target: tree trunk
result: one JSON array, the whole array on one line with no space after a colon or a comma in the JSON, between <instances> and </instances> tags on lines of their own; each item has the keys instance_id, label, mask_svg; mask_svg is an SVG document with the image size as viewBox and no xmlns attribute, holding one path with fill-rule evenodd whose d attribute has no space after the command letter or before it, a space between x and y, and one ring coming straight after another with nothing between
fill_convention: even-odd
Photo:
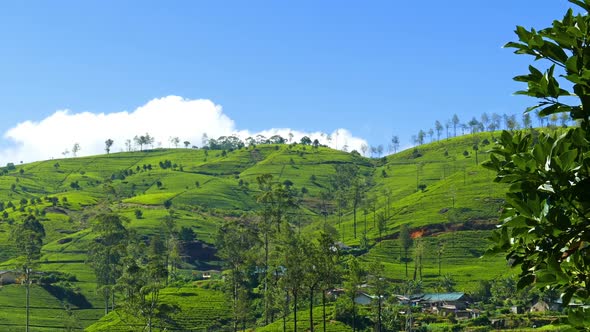
<instances>
[{"instance_id":1,"label":"tree trunk","mask_svg":"<svg viewBox=\"0 0 590 332\"><path fill-rule=\"evenodd\" d=\"M310 332L314 332L313 315L313 307L314 291L314 287L310 288L310 302L309 306L310 312Z\"/></svg>"},{"instance_id":2,"label":"tree trunk","mask_svg":"<svg viewBox=\"0 0 590 332\"><path fill-rule=\"evenodd\" d=\"M352 324L353 332L357 331L356 330L356 305L353 296L352 303L353 319Z\"/></svg>"},{"instance_id":3,"label":"tree trunk","mask_svg":"<svg viewBox=\"0 0 590 332\"><path fill-rule=\"evenodd\" d=\"M102 286L106 288L103 289L104 295L105 313L105 317L108 313L109 311L109 299L108 288L107 290L106 286Z\"/></svg>"},{"instance_id":4,"label":"tree trunk","mask_svg":"<svg viewBox=\"0 0 590 332\"><path fill-rule=\"evenodd\" d=\"M268 284L267 278L268 268L269 244L268 234L268 230L266 230L265 235L265 260L264 267L265 265L264 276L264 307L265 325L269 325L268 314L268 298L267 294Z\"/></svg>"},{"instance_id":5,"label":"tree trunk","mask_svg":"<svg viewBox=\"0 0 590 332\"><path fill-rule=\"evenodd\" d=\"M297 291L295 291L293 292L294 300L294 332L298 331L297 330Z\"/></svg>"},{"instance_id":6,"label":"tree trunk","mask_svg":"<svg viewBox=\"0 0 590 332\"><path fill-rule=\"evenodd\" d=\"M382 315L382 300L381 295L377 295L379 296L378 301L378 327L377 331L380 332L381 332L382 320L381 321Z\"/></svg>"},{"instance_id":7,"label":"tree trunk","mask_svg":"<svg viewBox=\"0 0 590 332\"><path fill-rule=\"evenodd\" d=\"M405 251L405 255L404 259L405 263L405 273L407 279L408 276L408 263L407 252L407 248Z\"/></svg>"},{"instance_id":8,"label":"tree trunk","mask_svg":"<svg viewBox=\"0 0 590 332\"><path fill-rule=\"evenodd\" d=\"M322 292L322 298L323 316L323 332L326 332L326 293L324 289Z\"/></svg>"},{"instance_id":9,"label":"tree trunk","mask_svg":"<svg viewBox=\"0 0 590 332\"><path fill-rule=\"evenodd\" d=\"M356 239L357 233L357 219L356 214L357 216L356 209L356 202L353 207L353 225L354 235L354 239Z\"/></svg>"},{"instance_id":10,"label":"tree trunk","mask_svg":"<svg viewBox=\"0 0 590 332\"><path fill-rule=\"evenodd\" d=\"M29 332L29 325L30 311L29 313L30 307L30 274L27 266L25 275L26 289L26 332Z\"/></svg>"}]
</instances>

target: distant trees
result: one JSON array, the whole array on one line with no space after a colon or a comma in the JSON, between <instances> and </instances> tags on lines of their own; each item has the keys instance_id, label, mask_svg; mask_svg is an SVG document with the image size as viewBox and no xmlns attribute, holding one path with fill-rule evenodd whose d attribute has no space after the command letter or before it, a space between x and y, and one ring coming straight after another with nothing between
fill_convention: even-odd
<instances>
[{"instance_id":1,"label":"distant trees","mask_svg":"<svg viewBox=\"0 0 590 332\"><path fill-rule=\"evenodd\" d=\"M114 143L114 141L110 138L105 141L105 150L108 155L109 153L111 148Z\"/></svg>"},{"instance_id":2,"label":"distant trees","mask_svg":"<svg viewBox=\"0 0 590 332\"><path fill-rule=\"evenodd\" d=\"M190 143L191 145L190 141L186 140L188 141L184 141L183 143L186 149L187 148L190 146Z\"/></svg>"},{"instance_id":3,"label":"distant trees","mask_svg":"<svg viewBox=\"0 0 590 332\"><path fill-rule=\"evenodd\" d=\"M151 145L154 143L155 139L155 138L146 133L145 135L135 136L133 140L134 140L135 144L140 146L140 151L143 151L143 146L147 145Z\"/></svg>"}]
</instances>

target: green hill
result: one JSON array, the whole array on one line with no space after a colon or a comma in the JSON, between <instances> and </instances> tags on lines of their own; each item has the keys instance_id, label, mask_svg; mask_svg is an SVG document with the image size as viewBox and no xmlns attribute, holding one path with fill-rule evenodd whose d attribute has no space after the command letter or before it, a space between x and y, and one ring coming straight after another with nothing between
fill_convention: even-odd
<instances>
[{"instance_id":1,"label":"green hill","mask_svg":"<svg viewBox=\"0 0 590 332\"><path fill-rule=\"evenodd\" d=\"M493 174L478 165L487 158L486 143L492 141L492 133L482 133L433 142L386 157L372 159L323 147L296 145L263 145L231 151L191 149L162 149L87 157L42 161L5 168L0 180L0 216L0 270L13 270L18 253L10 240L11 228L27 214L34 214L42 221L47 233L38 270L50 274L54 272L66 273L70 280L51 287L33 286L32 311L33 330L48 331L60 326L86 328L98 321L104 313L102 300L96 289L95 276L87 261L86 253L95 236L89 231L89 224L95 215L105 211L113 211L129 218L129 228L144 236L157 234L162 228L170 207L175 211L177 226L191 228L202 245L214 247L217 228L222 221L253 213L261 208L256 200L259 191L256 178L262 174L272 174L275 181L290 181L299 194L301 208L296 220L301 232L313 233L321 229L325 222L337 230L343 243L358 248L362 262L378 259L385 264L387 276L394 281L406 279L397 238L400 225L408 224L415 240L421 238L424 246L423 283L426 288L436 286L441 274L454 278L458 290L472 291L479 282L510 273L502 258L480 258L487 245L486 240L502 206L503 188L492 182ZM186 283L164 289L165 300L178 305L184 312L177 329L202 329L228 318L219 290L203 290ZM357 165L365 183L364 202L357 210L357 235L355 239L352 207L346 206L339 217L333 198L323 205L321 194L329 189L338 165ZM0 316L0 330L21 330L24 324L24 286L6 285L0 289L0 297L8 309ZM214 257L185 259L180 274L189 276L220 264ZM112 312L89 330L112 330L118 319ZM210 310L193 308L195 296L201 304L211 300ZM388 219L381 234L377 226L377 217L381 213ZM136 210L141 210L142 218L136 218ZM410 262L410 275L414 267Z\"/></svg>"}]
</instances>

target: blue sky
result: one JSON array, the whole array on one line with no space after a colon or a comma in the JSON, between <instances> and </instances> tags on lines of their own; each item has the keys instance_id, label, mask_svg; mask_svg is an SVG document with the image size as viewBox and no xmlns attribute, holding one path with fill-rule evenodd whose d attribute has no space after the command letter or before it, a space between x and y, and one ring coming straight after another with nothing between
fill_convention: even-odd
<instances>
[{"instance_id":1,"label":"blue sky","mask_svg":"<svg viewBox=\"0 0 590 332\"><path fill-rule=\"evenodd\" d=\"M520 87L510 79L524 72L530 60L500 46L514 39L514 25L542 28L561 16L570 5L565 1L546 0L448 1L391 1L59 1L13 1L0 3L0 106L2 117L0 132L5 133L24 121L38 122L51 116L58 110L68 109L70 115L82 112L103 113L130 112L154 99L174 95L190 99L207 99L223 107L223 114L234 121L235 129L253 133L272 128L289 128L303 132L332 132L338 128L348 129L354 136L364 138L372 145L387 144L392 135L398 135L404 146L410 144L410 137L421 129L428 130L436 120L446 121L455 113L465 121L484 112L519 113L533 101L510 95ZM2 149L15 148L15 142L5 137L0 143ZM35 144L22 139L18 144Z\"/></svg>"}]
</instances>

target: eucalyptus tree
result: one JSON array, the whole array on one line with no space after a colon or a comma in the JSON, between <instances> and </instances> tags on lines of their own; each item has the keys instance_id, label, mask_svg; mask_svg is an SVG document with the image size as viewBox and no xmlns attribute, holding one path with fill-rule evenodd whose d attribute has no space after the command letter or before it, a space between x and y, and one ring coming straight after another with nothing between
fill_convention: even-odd
<instances>
[{"instance_id":1,"label":"eucalyptus tree","mask_svg":"<svg viewBox=\"0 0 590 332\"><path fill-rule=\"evenodd\" d=\"M457 114L454 114L451 121L453 127L454 133L455 138L457 135L456 129L457 131L457 126L459 126L460 122L459 118Z\"/></svg>"},{"instance_id":2,"label":"eucalyptus tree","mask_svg":"<svg viewBox=\"0 0 590 332\"><path fill-rule=\"evenodd\" d=\"M342 274L339 263L339 257L340 257L338 248L336 244L336 238L333 231L332 233L324 231L320 233L320 236L318 246L318 254L316 262L318 271L320 276L320 282L319 286L322 292L322 309L323 331L326 332L326 294L331 289L340 281Z\"/></svg>"},{"instance_id":3,"label":"eucalyptus tree","mask_svg":"<svg viewBox=\"0 0 590 332\"><path fill-rule=\"evenodd\" d=\"M158 324L162 330L171 312L177 310L175 306L162 303L160 296L161 289L165 287L168 273L163 256L166 246L158 234L149 238L149 246L139 239L135 238L127 243L127 254L123 260L123 267L121 276L117 281L117 288L123 293L123 300L118 307L121 313L120 318L126 317L129 322L141 320L144 326L143 330L152 331Z\"/></svg>"},{"instance_id":4,"label":"eucalyptus tree","mask_svg":"<svg viewBox=\"0 0 590 332\"><path fill-rule=\"evenodd\" d=\"M115 214L110 213L98 215L92 222L92 231L96 236L89 246L87 262L91 265L96 277L98 289L102 292L105 308L105 316L109 311L109 305L112 309L115 304L114 288L117 280L121 275L122 271L122 260L126 254L126 246L129 234L124 224L130 220L122 216Z\"/></svg>"},{"instance_id":5,"label":"eucalyptus tree","mask_svg":"<svg viewBox=\"0 0 590 332\"><path fill-rule=\"evenodd\" d=\"M397 135L393 135L391 141L394 152L395 153L397 153L398 148L400 143L399 138Z\"/></svg>"},{"instance_id":6,"label":"eucalyptus tree","mask_svg":"<svg viewBox=\"0 0 590 332\"><path fill-rule=\"evenodd\" d=\"M74 143L73 147L72 148L72 154L75 158L76 157L78 152L79 152L81 148L79 143Z\"/></svg>"},{"instance_id":7,"label":"eucalyptus tree","mask_svg":"<svg viewBox=\"0 0 590 332\"><path fill-rule=\"evenodd\" d=\"M438 120L436 120L435 123L435 129L437 137L437 140L440 140L440 137L442 132L444 128L440 121Z\"/></svg>"},{"instance_id":8,"label":"eucalyptus tree","mask_svg":"<svg viewBox=\"0 0 590 332\"><path fill-rule=\"evenodd\" d=\"M373 294L377 297L373 304L377 304L377 319L375 329L378 332L382 331L382 319L383 299L387 293L387 289L388 283L385 279L385 268L383 264L377 260L373 260L370 264L368 268L368 272L367 279L369 285L373 290Z\"/></svg>"},{"instance_id":9,"label":"eucalyptus tree","mask_svg":"<svg viewBox=\"0 0 590 332\"><path fill-rule=\"evenodd\" d=\"M114 143L114 141L110 138L105 141L105 150L108 155L109 153L111 148Z\"/></svg>"},{"instance_id":10,"label":"eucalyptus tree","mask_svg":"<svg viewBox=\"0 0 590 332\"><path fill-rule=\"evenodd\" d=\"M263 260L264 264L263 282L264 288L264 309L265 323L268 324L269 314L270 309L267 294L269 283L268 277L269 265L269 257L272 234L281 234L281 225L284 224L283 229L288 228L288 217L290 212L297 207L297 199L295 191L293 187L273 181L273 176L270 174L263 174L257 178L260 192L257 198L257 202L262 206L259 210L260 220L258 227L263 238L264 254Z\"/></svg>"},{"instance_id":11,"label":"eucalyptus tree","mask_svg":"<svg viewBox=\"0 0 590 332\"><path fill-rule=\"evenodd\" d=\"M283 238L283 245L279 248L282 252L284 270L282 278L284 282L284 287L293 298L293 311L294 331L297 331L297 319L298 305L301 293L304 288L306 279L307 271L313 267L313 261L309 259L310 249L310 242L305 240L289 228L284 231Z\"/></svg>"},{"instance_id":12,"label":"eucalyptus tree","mask_svg":"<svg viewBox=\"0 0 590 332\"><path fill-rule=\"evenodd\" d=\"M255 262L255 250L258 246L259 239L250 220L244 219L242 220L225 222L219 229L217 235L216 246L218 249L217 255L221 258L225 267L228 268L225 291L229 295L232 311L233 331L237 331L240 322L244 325L247 318L247 312L244 312L244 308L248 308L251 296L248 286L250 282L250 271Z\"/></svg>"},{"instance_id":13,"label":"eucalyptus tree","mask_svg":"<svg viewBox=\"0 0 590 332\"><path fill-rule=\"evenodd\" d=\"M364 271L356 257L352 256L347 263L347 273L345 277L345 287L347 295L352 304L352 326L353 332L357 331L356 324L357 316L357 312L355 299L357 295L360 286L364 283L365 271Z\"/></svg>"},{"instance_id":14,"label":"eucalyptus tree","mask_svg":"<svg viewBox=\"0 0 590 332\"><path fill-rule=\"evenodd\" d=\"M46 233L43 225L38 221L34 215L27 215L23 221L14 227L11 233L11 239L14 243L20 255L17 260L18 267L23 273L26 292L26 331L29 332L30 308L30 295L31 275L33 270L41 256L41 251Z\"/></svg>"},{"instance_id":15,"label":"eucalyptus tree","mask_svg":"<svg viewBox=\"0 0 590 332\"><path fill-rule=\"evenodd\" d=\"M406 279L408 276L408 251L410 247L411 247L413 243L413 238L412 240L411 235L408 227L407 224L402 224L400 227L399 235L400 249L403 248L404 252L404 256L403 260L405 263L405 271Z\"/></svg>"}]
</instances>

